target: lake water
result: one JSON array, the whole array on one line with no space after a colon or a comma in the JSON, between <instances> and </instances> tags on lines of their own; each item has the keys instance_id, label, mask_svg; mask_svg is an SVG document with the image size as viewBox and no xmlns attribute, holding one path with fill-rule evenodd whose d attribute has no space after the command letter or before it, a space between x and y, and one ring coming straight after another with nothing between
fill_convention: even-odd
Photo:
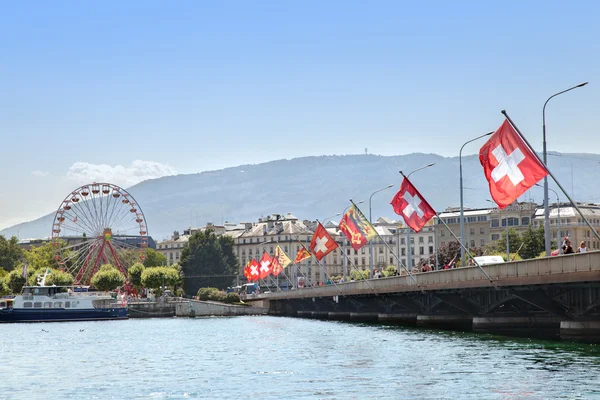
<instances>
[{"instance_id":1,"label":"lake water","mask_svg":"<svg viewBox=\"0 0 600 400\"><path fill-rule=\"evenodd\" d=\"M0 325L0 398L5 399L276 399L576 399L600 398L600 348L596 346L374 325L275 317L258 316L252 317L190 319L155 319L116 321Z\"/></svg>"}]
</instances>

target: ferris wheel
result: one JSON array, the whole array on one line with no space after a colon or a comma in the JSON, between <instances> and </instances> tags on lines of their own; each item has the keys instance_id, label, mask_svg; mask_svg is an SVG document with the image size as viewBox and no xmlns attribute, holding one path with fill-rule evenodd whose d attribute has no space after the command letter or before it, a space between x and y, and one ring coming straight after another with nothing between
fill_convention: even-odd
<instances>
[{"instance_id":1,"label":"ferris wheel","mask_svg":"<svg viewBox=\"0 0 600 400\"><path fill-rule=\"evenodd\" d=\"M130 193L118 186L107 183L95 183L79 187L65 198L55 214L52 229L52 243L54 250L54 258L60 267L74 276L76 284L88 284L93 276L102 264L111 264L120 270L123 275L127 278L127 269L133 264L144 260L148 241L146 220L141 208Z\"/></svg>"}]
</instances>

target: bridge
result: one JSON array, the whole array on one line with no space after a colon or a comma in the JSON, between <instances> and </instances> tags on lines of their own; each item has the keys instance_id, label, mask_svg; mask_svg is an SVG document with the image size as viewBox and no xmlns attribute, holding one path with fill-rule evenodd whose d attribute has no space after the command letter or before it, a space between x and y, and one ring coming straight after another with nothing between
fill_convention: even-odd
<instances>
[{"instance_id":1,"label":"bridge","mask_svg":"<svg viewBox=\"0 0 600 400\"><path fill-rule=\"evenodd\" d=\"M252 302L262 302L262 306L269 307L269 314L336 320L371 321L512 335L600 343L600 251L528 260L478 267L468 267L353 282L262 294L246 300Z\"/></svg>"}]
</instances>

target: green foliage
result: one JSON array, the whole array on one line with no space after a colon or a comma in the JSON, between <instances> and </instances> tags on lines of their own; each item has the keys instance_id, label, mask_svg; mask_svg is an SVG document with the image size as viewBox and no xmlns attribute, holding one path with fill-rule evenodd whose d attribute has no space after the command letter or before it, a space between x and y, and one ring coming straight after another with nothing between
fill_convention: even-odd
<instances>
[{"instance_id":1,"label":"green foliage","mask_svg":"<svg viewBox=\"0 0 600 400\"><path fill-rule=\"evenodd\" d=\"M33 247L23 253L30 268L37 270L55 269L59 269L60 267L54 258L55 254L55 249L52 243L50 242L38 247ZM68 258L69 251L63 251L63 258ZM59 246L66 246L66 243L60 241Z\"/></svg>"},{"instance_id":2,"label":"green foliage","mask_svg":"<svg viewBox=\"0 0 600 400\"><path fill-rule=\"evenodd\" d=\"M24 250L18 245L18 239L14 236L8 240L2 235L0 235L0 267L8 271L12 271L19 263L23 259L24 255Z\"/></svg>"},{"instance_id":3,"label":"green foliage","mask_svg":"<svg viewBox=\"0 0 600 400\"><path fill-rule=\"evenodd\" d=\"M369 278L369 270L359 270L353 269L350 273L350 278L354 280L355 281L367 279Z\"/></svg>"},{"instance_id":4,"label":"green foliage","mask_svg":"<svg viewBox=\"0 0 600 400\"><path fill-rule=\"evenodd\" d=\"M216 291L211 293L209 299L209 300L221 302L225 302L227 295L224 291L218 290Z\"/></svg>"},{"instance_id":5,"label":"green foliage","mask_svg":"<svg viewBox=\"0 0 600 400\"><path fill-rule=\"evenodd\" d=\"M46 281L46 285L67 286L72 285L74 281L74 277L70 273L55 269L51 271L50 275L47 276Z\"/></svg>"},{"instance_id":6,"label":"green foliage","mask_svg":"<svg viewBox=\"0 0 600 400\"><path fill-rule=\"evenodd\" d=\"M237 257L233 251L234 245L233 239L228 236L217 236L210 230L202 232L196 232L189 240L182 252L181 264L182 270L185 276L184 285L185 292L190 295L198 292L201 287L207 287L211 286L223 289L231 284L238 272L238 262Z\"/></svg>"},{"instance_id":7,"label":"green foliage","mask_svg":"<svg viewBox=\"0 0 600 400\"><path fill-rule=\"evenodd\" d=\"M144 265L141 263L134 263L128 270L129 282L133 284L136 288L139 288L142 284L142 279L141 277L145 269Z\"/></svg>"},{"instance_id":8,"label":"green foliage","mask_svg":"<svg viewBox=\"0 0 600 400\"><path fill-rule=\"evenodd\" d=\"M176 270L172 268L168 267L151 267L144 270L141 276L141 281L143 286L148 288L159 289L162 285L170 287L173 286L178 282L179 276Z\"/></svg>"},{"instance_id":9,"label":"green foliage","mask_svg":"<svg viewBox=\"0 0 600 400\"><path fill-rule=\"evenodd\" d=\"M200 288L197 293L197 295L199 300L209 300L210 297L212 293L219 291L219 289L212 287L203 287L205 288Z\"/></svg>"},{"instance_id":10,"label":"green foliage","mask_svg":"<svg viewBox=\"0 0 600 400\"><path fill-rule=\"evenodd\" d=\"M10 294L10 290L7 284L6 285L6 280L7 276L2 276L4 277L0 277L0 296L4 296Z\"/></svg>"},{"instance_id":11,"label":"green foliage","mask_svg":"<svg viewBox=\"0 0 600 400\"><path fill-rule=\"evenodd\" d=\"M20 292L23 286L25 286L25 278L22 277L22 271L19 269L13 269L4 280L9 289L11 293L16 294Z\"/></svg>"},{"instance_id":12,"label":"green foliage","mask_svg":"<svg viewBox=\"0 0 600 400\"><path fill-rule=\"evenodd\" d=\"M544 252L545 256L545 247L544 228L542 224L538 229L534 230L530 225L527 230L523 232L521 237L522 241L522 247L518 254L524 259L529 259L538 257L541 252Z\"/></svg>"},{"instance_id":13,"label":"green foliage","mask_svg":"<svg viewBox=\"0 0 600 400\"><path fill-rule=\"evenodd\" d=\"M111 291L123 285L124 283L124 278L121 272L109 264L101 266L98 272L93 276L91 280L91 284L97 289L103 291Z\"/></svg>"},{"instance_id":14,"label":"green foliage","mask_svg":"<svg viewBox=\"0 0 600 400\"><path fill-rule=\"evenodd\" d=\"M513 251L517 251L520 247L522 243L522 239L514 228L509 228L508 233L509 250ZM499 240L495 241L495 251L499 253L505 252L504 253L506 256L506 232L500 236Z\"/></svg>"},{"instance_id":15,"label":"green foliage","mask_svg":"<svg viewBox=\"0 0 600 400\"><path fill-rule=\"evenodd\" d=\"M224 301L226 303L237 303L241 301L239 294L232 292L231 293L227 293L225 298Z\"/></svg>"},{"instance_id":16,"label":"green foliage","mask_svg":"<svg viewBox=\"0 0 600 400\"><path fill-rule=\"evenodd\" d=\"M162 254L158 252L151 248L147 248L146 251L145 258L143 262L144 267L148 268L162 266L167 265L167 258Z\"/></svg>"},{"instance_id":17,"label":"green foliage","mask_svg":"<svg viewBox=\"0 0 600 400\"><path fill-rule=\"evenodd\" d=\"M397 271L397 268L393 265L387 265L383 271L383 275L386 277L395 275Z\"/></svg>"}]
</instances>

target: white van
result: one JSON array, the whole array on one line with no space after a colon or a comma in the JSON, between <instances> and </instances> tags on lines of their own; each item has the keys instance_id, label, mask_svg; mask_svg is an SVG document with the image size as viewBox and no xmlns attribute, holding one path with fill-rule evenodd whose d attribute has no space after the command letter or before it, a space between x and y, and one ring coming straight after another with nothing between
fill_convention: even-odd
<instances>
[{"instance_id":1,"label":"white van","mask_svg":"<svg viewBox=\"0 0 600 400\"><path fill-rule=\"evenodd\" d=\"M484 256L474 257L474 260L481 266L487 265L504 263L505 262L502 256L496 256Z\"/></svg>"}]
</instances>

